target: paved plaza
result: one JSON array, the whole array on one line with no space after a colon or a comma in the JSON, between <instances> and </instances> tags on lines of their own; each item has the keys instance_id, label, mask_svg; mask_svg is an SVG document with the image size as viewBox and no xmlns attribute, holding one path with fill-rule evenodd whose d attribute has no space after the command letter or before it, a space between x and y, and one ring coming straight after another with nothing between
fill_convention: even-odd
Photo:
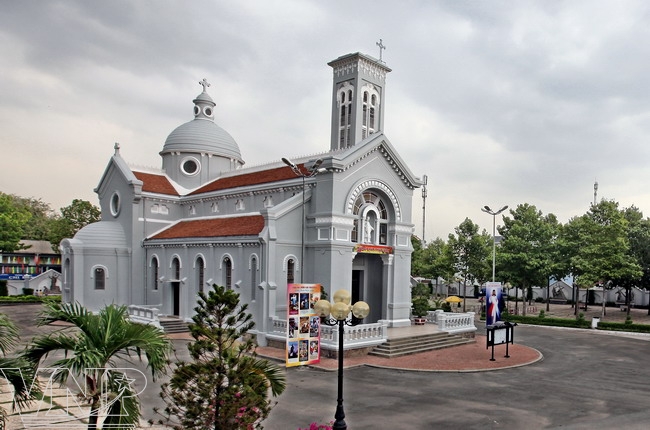
<instances>
[{"instance_id":1,"label":"paved plaza","mask_svg":"<svg viewBox=\"0 0 650 430\"><path fill-rule=\"evenodd\" d=\"M619 335L591 330L580 330L520 325L515 328L515 348L511 349L511 363L503 357L504 346L496 347L495 358L507 367L500 369L480 369L456 371L409 370L370 366L348 360L345 372L344 401L347 422L350 429L501 429L646 429L650 420L650 367L646 364L650 353L650 337L641 335ZM315 368L287 368L287 388L263 425L266 430L292 430L308 427L311 422L325 423L333 420L336 404L337 374L325 366ZM485 354L478 362L488 362L490 357L483 336L478 336L474 350L451 348L426 357L418 354L409 360L425 363L431 361L463 362L477 358L472 355ZM23 341L37 333L33 322L40 305L0 307L21 327ZM159 403L158 392L160 383L149 383L141 398L145 418L154 417L152 408ZM540 352L539 359L530 360L531 364L517 367L508 366L518 361L518 353ZM179 358L187 358L186 339L174 339ZM638 322L647 317L647 310L633 309L633 319ZM13 419L11 429L21 429L20 420ZM608 309L613 318L626 313ZM484 326L479 325L479 335L484 334ZM571 308L557 310L570 314Z\"/></svg>"}]
</instances>

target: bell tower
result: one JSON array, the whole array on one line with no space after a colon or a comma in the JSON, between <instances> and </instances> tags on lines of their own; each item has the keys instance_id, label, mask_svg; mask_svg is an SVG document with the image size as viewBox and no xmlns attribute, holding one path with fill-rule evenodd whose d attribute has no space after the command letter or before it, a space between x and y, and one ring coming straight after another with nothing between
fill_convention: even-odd
<instances>
[{"instance_id":1,"label":"bell tower","mask_svg":"<svg viewBox=\"0 0 650 430\"><path fill-rule=\"evenodd\" d=\"M342 56L328 63L333 69L333 87L331 133L331 150L336 150L353 146L372 134L383 131L384 119L385 89L386 74L392 71L382 61L358 52Z\"/></svg>"}]
</instances>

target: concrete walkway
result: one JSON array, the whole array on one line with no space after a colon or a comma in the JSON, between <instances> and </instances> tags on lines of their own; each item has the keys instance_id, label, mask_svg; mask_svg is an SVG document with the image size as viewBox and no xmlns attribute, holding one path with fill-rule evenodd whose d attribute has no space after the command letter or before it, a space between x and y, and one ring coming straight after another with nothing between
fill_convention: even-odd
<instances>
[{"instance_id":1,"label":"concrete walkway","mask_svg":"<svg viewBox=\"0 0 650 430\"><path fill-rule=\"evenodd\" d=\"M509 346L510 358L505 358L505 345L495 347L495 361L490 361L491 352L486 346L484 325L479 327L476 343L389 359L369 356L345 358L344 363L348 370L368 372L362 369L386 369L392 375L428 372L439 372L443 374L463 374L519 367L541 362L550 353L552 361L556 359L558 347L555 343L575 336L560 334L564 331L574 333L569 330L559 329L518 327L515 332L515 344ZM50 417L67 413L66 420L62 427L45 426L40 428L64 428L69 429L86 428L87 424L78 418L86 414L85 407L75 408L65 407L70 400L64 390L52 392L47 400L39 404L33 404L29 411L42 413L46 410ZM40 305L0 307L0 311L10 316L21 329L22 340L26 341L38 332L48 332L57 327L36 328L34 324L36 314L40 309ZM591 330L574 331L582 341L576 341L579 349L581 342L594 337L603 339L603 343L613 343L608 338L636 337L645 340L650 339L631 335L621 335ZM151 416L151 408L159 403L158 390L159 385L152 384L141 397L144 416ZM257 348L258 355L284 363L284 350L269 348ZM188 334L172 335L180 360L186 358ZM335 371L338 366L338 360L323 358L320 363L305 370L317 371ZM389 335L396 337L409 334L416 330L437 330L437 326L429 325L423 328L414 326L401 329L390 329ZM287 420L277 418L283 408L279 407L264 427L270 430L279 429ZM10 411L11 397L6 386L0 385L0 405ZM20 416L15 414L9 418L8 429L25 429ZM304 379L308 373L301 373L301 368L287 369L290 384L294 377ZM369 396L389 396L389 379L375 381L385 386L386 392L375 391ZM634 320L639 322L647 314L647 310L635 310ZM284 401L299 402L289 394L297 387L290 387L291 391L283 395ZM302 418L299 414L290 419L292 423L303 423ZM557 313L570 312L569 307L556 309ZM612 312L614 318L621 318L625 312ZM162 429L166 427L152 427L144 423L140 428ZM592 352L583 356L586 361L597 353ZM330 388L331 380L325 379L323 384ZM582 369L588 362L581 362L577 369ZM546 367L531 366L537 369L533 374ZM539 333L544 335L531 337L530 333ZM389 377L384 372L380 378ZM527 333L523 340L520 333ZM302 396L309 396L309 389ZM559 333L548 336L544 333ZM596 362L604 363L602 358ZM540 428L533 425L528 428ZM313 373L308 371L316 381Z\"/></svg>"}]
</instances>

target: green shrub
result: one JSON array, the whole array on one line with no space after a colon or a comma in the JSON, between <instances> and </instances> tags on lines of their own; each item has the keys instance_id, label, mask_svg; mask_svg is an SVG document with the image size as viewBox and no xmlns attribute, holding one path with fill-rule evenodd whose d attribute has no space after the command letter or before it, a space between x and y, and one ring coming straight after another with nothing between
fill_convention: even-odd
<instances>
[{"instance_id":1,"label":"green shrub","mask_svg":"<svg viewBox=\"0 0 650 430\"><path fill-rule=\"evenodd\" d=\"M624 322L604 322L600 321L598 325L598 330L617 331L637 332L642 333L650 333L650 325L646 324L636 324Z\"/></svg>"},{"instance_id":2,"label":"green shrub","mask_svg":"<svg viewBox=\"0 0 650 430\"><path fill-rule=\"evenodd\" d=\"M412 310L413 314L417 317L422 317L426 316L429 310L429 290L428 286L422 283L418 283L417 285L412 288Z\"/></svg>"},{"instance_id":3,"label":"green shrub","mask_svg":"<svg viewBox=\"0 0 650 430\"><path fill-rule=\"evenodd\" d=\"M634 324L633 323L632 319L630 315L629 314L626 318L626 319L624 323L626 326L630 325Z\"/></svg>"},{"instance_id":4,"label":"green shrub","mask_svg":"<svg viewBox=\"0 0 650 430\"><path fill-rule=\"evenodd\" d=\"M540 310L538 317L538 318L542 319L545 318L545 312L544 310Z\"/></svg>"},{"instance_id":5,"label":"green shrub","mask_svg":"<svg viewBox=\"0 0 650 430\"><path fill-rule=\"evenodd\" d=\"M55 302L61 303L61 295L45 296L22 295L20 296L0 296L0 304L5 303L5 304L16 303L31 303L48 302L46 303Z\"/></svg>"},{"instance_id":6,"label":"green shrub","mask_svg":"<svg viewBox=\"0 0 650 430\"><path fill-rule=\"evenodd\" d=\"M535 300L536 303L543 303L544 301L545 300L541 297L536 297Z\"/></svg>"}]
</instances>

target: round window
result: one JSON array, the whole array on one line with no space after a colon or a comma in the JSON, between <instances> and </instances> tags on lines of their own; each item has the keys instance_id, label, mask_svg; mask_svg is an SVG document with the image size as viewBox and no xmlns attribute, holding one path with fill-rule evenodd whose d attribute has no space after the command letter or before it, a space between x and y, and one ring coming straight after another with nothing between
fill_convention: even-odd
<instances>
[{"instance_id":1,"label":"round window","mask_svg":"<svg viewBox=\"0 0 650 430\"><path fill-rule=\"evenodd\" d=\"M200 113L200 109L199 107L195 105L193 109L194 109L194 114L195 116L199 114Z\"/></svg>"},{"instance_id":2,"label":"round window","mask_svg":"<svg viewBox=\"0 0 650 430\"><path fill-rule=\"evenodd\" d=\"M119 214L120 210L120 197L118 193L114 192L111 198L110 203L110 210L111 214L115 217Z\"/></svg>"},{"instance_id":3,"label":"round window","mask_svg":"<svg viewBox=\"0 0 650 430\"><path fill-rule=\"evenodd\" d=\"M212 117L213 113L213 111L211 107L207 106L203 109L204 114L209 117Z\"/></svg>"},{"instance_id":4,"label":"round window","mask_svg":"<svg viewBox=\"0 0 650 430\"><path fill-rule=\"evenodd\" d=\"M192 157L187 157L189 158L184 159L181 165L181 169L183 173L189 176L195 175L199 172L200 168L200 164L197 159Z\"/></svg>"}]
</instances>

